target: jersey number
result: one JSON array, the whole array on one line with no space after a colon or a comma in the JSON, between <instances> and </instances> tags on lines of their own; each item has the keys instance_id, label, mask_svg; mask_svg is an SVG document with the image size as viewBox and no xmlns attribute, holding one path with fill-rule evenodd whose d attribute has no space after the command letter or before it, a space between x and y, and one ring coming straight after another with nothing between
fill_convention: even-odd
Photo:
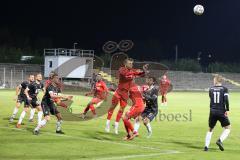
<instances>
[{"instance_id":1,"label":"jersey number","mask_svg":"<svg viewBox=\"0 0 240 160\"><path fill-rule=\"evenodd\" d=\"M220 103L220 92L213 92L214 96L214 103Z\"/></svg>"}]
</instances>

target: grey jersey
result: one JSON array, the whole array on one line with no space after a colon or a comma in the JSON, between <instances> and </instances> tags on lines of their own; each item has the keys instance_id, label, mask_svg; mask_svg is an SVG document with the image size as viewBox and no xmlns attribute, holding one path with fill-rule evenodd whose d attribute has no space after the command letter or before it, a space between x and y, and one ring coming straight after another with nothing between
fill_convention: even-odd
<instances>
[{"instance_id":1,"label":"grey jersey","mask_svg":"<svg viewBox=\"0 0 240 160\"><path fill-rule=\"evenodd\" d=\"M146 104L146 108L144 109L155 111L159 110L158 109L158 98L159 86L155 85L152 85L147 91L143 92L143 97L145 98Z\"/></svg>"},{"instance_id":2,"label":"grey jersey","mask_svg":"<svg viewBox=\"0 0 240 160\"><path fill-rule=\"evenodd\" d=\"M214 86L209 89L210 105L210 109L211 113L221 114L227 112L225 111L229 111L229 106L228 93L228 89L226 87L222 86Z\"/></svg>"}]
</instances>

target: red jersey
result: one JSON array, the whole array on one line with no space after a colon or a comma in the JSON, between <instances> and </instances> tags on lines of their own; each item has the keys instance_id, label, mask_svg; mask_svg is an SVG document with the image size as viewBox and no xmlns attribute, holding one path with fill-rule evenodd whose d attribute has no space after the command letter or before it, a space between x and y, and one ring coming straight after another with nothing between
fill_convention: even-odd
<instances>
[{"instance_id":1,"label":"red jersey","mask_svg":"<svg viewBox=\"0 0 240 160\"><path fill-rule=\"evenodd\" d=\"M144 76L145 74L144 72L140 71L139 71L136 69L129 69L125 67L120 67L119 72L118 70L118 74L119 82L118 87L116 91L118 94L122 95L124 99L128 99L128 91L129 91L131 87L136 86L136 85L133 81L135 77L137 77Z\"/></svg>"},{"instance_id":2,"label":"red jersey","mask_svg":"<svg viewBox=\"0 0 240 160\"><path fill-rule=\"evenodd\" d=\"M132 106L138 108L144 108L144 103L142 94L142 90L141 87L136 85L137 86L135 86L131 88L129 94L130 92L130 94L129 98L131 99L133 103Z\"/></svg>"},{"instance_id":3,"label":"red jersey","mask_svg":"<svg viewBox=\"0 0 240 160\"><path fill-rule=\"evenodd\" d=\"M169 88L171 83L169 79L161 79L160 84L160 90L163 92L167 92Z\"/></svg>"},{"instance_id":4,"label":"red jersey","mask_svg":"<svg viewBox=\"0 0 240 160\"><path fill-rule=\"evenodd\" d=\"M101 99L105 99L106 98L106 94L108 91L108 89L104 81L100 80L101 81L97 81L94 86L94 96Z\"/></svg>"},{"instance_id":5,"label":"red jersey","mask_svg":"<svg viewBox=\"0 0 240 160\"><path fill-rule=\"evenodd\" d=\"M51 79L50 81L49 79L45 81L45 88L47 88L51 83Z\"/></svg>"}]
</instances>

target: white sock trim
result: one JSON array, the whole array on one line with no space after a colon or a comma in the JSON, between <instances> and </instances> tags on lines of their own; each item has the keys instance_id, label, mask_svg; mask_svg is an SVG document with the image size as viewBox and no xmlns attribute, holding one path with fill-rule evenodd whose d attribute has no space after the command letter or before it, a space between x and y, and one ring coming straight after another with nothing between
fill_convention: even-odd
<instances>
[{"instance_id":1,"label":"white sock trim","mask_svg":"<svg viewBox=\"0 0 240 160\"><path fill-rule=\"evenodd\" d=\"M224 129L224 130L221 135L220 138L220 139L222 143L228 136L230 132L230 129Z\"/></svg>"},{"instance_id":2,"label":"white sock trim","mask_svg":"<svg viewBox=\"0 0 240 160\"><path fill-rule=\"evenodd\" d=\"M211 140L211 139L213 132L209 132L209 130L206 135L205 142L205 146L208 147L209 147Z\"/></svg>"}]
</instances>

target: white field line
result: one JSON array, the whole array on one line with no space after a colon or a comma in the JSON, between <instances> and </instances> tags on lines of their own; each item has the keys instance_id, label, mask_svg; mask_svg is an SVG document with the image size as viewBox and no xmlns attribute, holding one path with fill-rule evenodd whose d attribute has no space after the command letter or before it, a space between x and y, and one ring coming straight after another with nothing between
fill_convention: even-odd
<instances>
[{"instance_id":1,"label":"white field line","mask_svg":"<svg viewBox=\"0 0 240 160\"><path fill-rule=\"evenodd\" d=\"M183 152L173 151L166 151L164 152L159 153L147 154L140 154L136 155L122 156L115 157L103 158L98 158L95 160L116 160L125 159L138 158L153 157L161 155L174 154L182 153Z\"/></svg>"},{"instance_id":2,"label":"white field line","mask_svg":"<svg viewBox=\"0 0 240 160\"><path fill-rule=\"evenodd\" d=\"M176 150L163 150L159 148L157 148L145 146L138 145L125 143L116 142L112 141L100 140L93 139L80 137L68 135L61 135L54 133L48 132L44 132L44 134L53 135L51 136L65 137L70 138L83 140L87 141L91 141L100 143L104 143L115 144L125 146L132 148L138 148L150 150L159 151L162 153L160 154L167 153L172 153L170 154L177 153L183 153ZM0 127L0 128L5 129L21 131L28 131L25 129L12 128L6 127Z\"/></svg>"}]
</instances>

